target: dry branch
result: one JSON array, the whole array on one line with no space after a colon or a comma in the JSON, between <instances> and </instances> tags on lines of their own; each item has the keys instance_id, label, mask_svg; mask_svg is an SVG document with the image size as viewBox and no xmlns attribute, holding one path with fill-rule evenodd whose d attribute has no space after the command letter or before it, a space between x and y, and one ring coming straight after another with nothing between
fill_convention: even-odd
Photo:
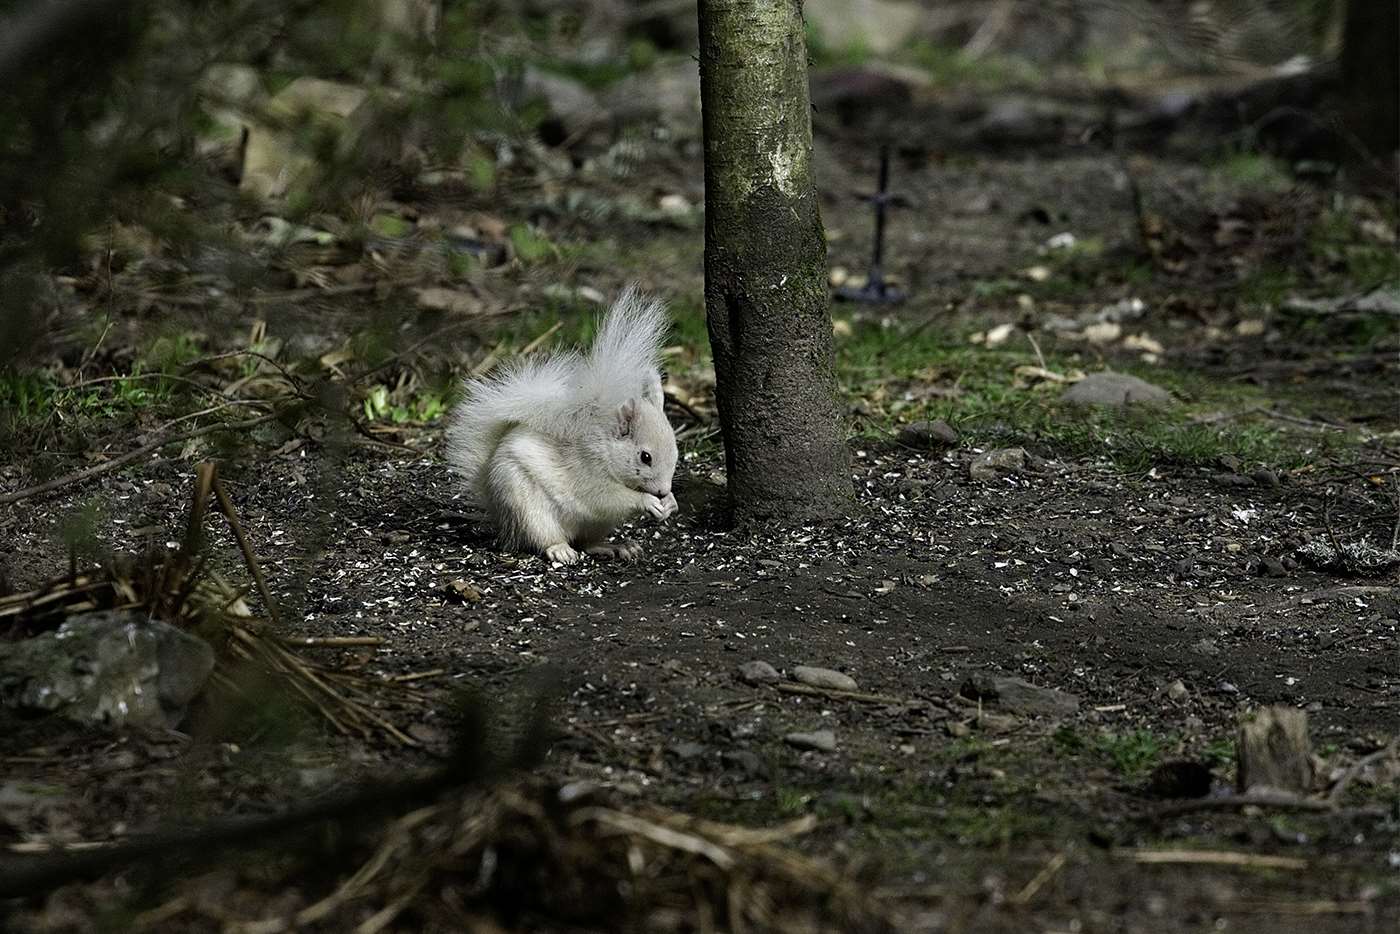
<instances>
[{"instance_id":1,"label":"dry branch","mask_svg":"<svg viewBox=\"0 0 1400 934\"><path fill-rule=\"evenodd\" d=\"M15 503L59 489L85 482L117 468L133 462L150 453L171 444L181 443L219 431L245 431L278 418L276 412L239 422L220 422L172 435L163 435L156 440L115 458L22 490L0 496L0 505Z\"/></svg>"}]
</instances>

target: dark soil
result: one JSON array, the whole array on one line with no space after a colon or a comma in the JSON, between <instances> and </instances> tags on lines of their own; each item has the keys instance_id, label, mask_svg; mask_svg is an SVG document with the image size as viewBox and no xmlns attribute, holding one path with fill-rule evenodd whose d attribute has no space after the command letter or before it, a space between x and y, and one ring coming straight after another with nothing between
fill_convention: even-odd
<instances>
[{"instance_id":1,"label":"dark soil","mask_svg":"<svg viewBox=\"0 0 1400 934\"><path fill-rule=\"evenodd\" d=\"M727 530L713 450L691 451L676 486L683 512L667 526L637 529L648 550L638 563L549 568L540 558L504 556L440 462L312 443L231 461L223 474L291 635L384 637L380 650L318 650L328 662L360 664L368 674L440 673L413 683L420 699L386 699L386 711L422 748L336 735L291 714L285 735L266 727L235 743L210 731L149 737L85 734L46 724L12 724L0 741L4 788L42 789L5 811L0 840L100 841L201 814L263 814L322 789L435 761L451 738L455 690L472 689L505 719L538 683L556 684L559 737L543 771L552 778L593 780L635 797L723 820L763 824L815 812L820 828L794 845L844 865L872 867L915 931L1381 932L1400 925L1400 815L1393 773L1357 780L1340 811L1160 811L1175 793L1152 779L1156 765L1185 759L1211 770L1216 793L1230 786L1233 730L1242 714L1268 703L1306 708L1324 778L1400 735L1400 593L1395 580L1321 574L1300 561L1297 547L1338 533L1387 541L1395 518L1366 493L1324 495L1316 477L1165 465L1141 475L1033 445L1026 470L982 482L969 479L970 446L934 454L877 442L853 450L860 514L836 526ZM896 268L918 296L899 316L945 314L949 329L1016 309L1014 298L962 305L970 283L1036 263L1038 245L1065 226L1094 234L1112 251L1138 236L1113 157L1093 154L1064 160L906 165L897 179L917 200L894 224ZM67 568L59 520L94 497L103 505L102 544L120 553L180 536L191 491L191 465L174 456L113 473L96 485L0 509L9 585L31 587ZM1164 303L1154 325L1171 334L1171 356L1209 379L1258 369L1260 381L1296 384L1309 359L1332 360L1337 347L1303 339L1270 346L1210 336L1242 315L1210 288L1222 271L1206 247L1185 273L1153 280L1159 297L1199 290L1198 301ZM1322 367L1297 393L1317 390L1319 410L1393 419L1393 362L1354 370ZM1005 712L959 695L976 672L1005 673L1077 696L1079 712L1058 721ZM739 664L836 668L856 679L863 698L794 693L738 679ZM1300 858L1303 869L1150 864L1133 859L1142 847ZM1186 240L1216 215L1190 195L1198 170L1159 166L1147 173L1184 206L1170 215ZM866 219L836 194L826 206L835 263L862 268ZM302 895L269 895L248 872L229 911L244 921L286 912ZM670 235L686 260L643 277L698 294L698 233ZM831 191L862 187L874 168L868 152L824 156ZM1132 291L1110 275L1038 310L1094 308ZM79 930L90 918L49 911L36 899L23 923L33 930ZM210 520L215 566L233 578L242 572L227 530ZM790 731L834 730L835 752L800 751L783 740ZM0 474L0 493L34 482L18 454ZM1271 218L1309 209L1307 196L1280 197ZM481 599L463 602L448 585L468 581ZM148 908L158 896L115 889Z\"/></svg>"}]
</instances>

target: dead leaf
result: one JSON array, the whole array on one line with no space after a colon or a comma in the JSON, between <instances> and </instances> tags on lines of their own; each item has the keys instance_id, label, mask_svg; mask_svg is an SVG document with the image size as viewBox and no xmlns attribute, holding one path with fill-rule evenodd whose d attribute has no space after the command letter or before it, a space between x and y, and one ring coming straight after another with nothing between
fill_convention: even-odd
<instances>
[{"instance_id":1,"label":"dead leaf","mask_svg":"<svg viewBox=\"0 0 1400 934\"><path fill-rule=\"evenodd\" d=\"M425 308L469 315L481 314L484 305L477 297L467 292L441 287L424 287L413 289L419 304Z\"/></svg>"},{"instance_id":2,"label":"dead leaf","mask_svg":"<svg viewBox=\"0 0 1400 934\"><path fill-rule=\"evenodd\" d=\"M458 579L450 582L445 588L449 595L467 604L474 604L482 601L482 594L478 588L466 580Z\"/></svg>"}]
</instances>

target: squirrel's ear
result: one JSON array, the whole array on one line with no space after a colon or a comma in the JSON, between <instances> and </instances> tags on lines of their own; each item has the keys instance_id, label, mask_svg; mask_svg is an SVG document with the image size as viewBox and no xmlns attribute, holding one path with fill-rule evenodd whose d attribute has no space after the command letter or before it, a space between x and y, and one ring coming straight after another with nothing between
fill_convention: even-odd
<instances>
[{"instance_id":1,"label":"squirrel's ear","mask_svg":"<svg viewBox=\"0 0 1400 934\"><path fill-rule=\"evenodd\" d=\"M619 437L627 437L631 434L636 414L636 399L629 398L618 406L616 411L617 417L617 428Z\"/></svg>"}]
</instances>

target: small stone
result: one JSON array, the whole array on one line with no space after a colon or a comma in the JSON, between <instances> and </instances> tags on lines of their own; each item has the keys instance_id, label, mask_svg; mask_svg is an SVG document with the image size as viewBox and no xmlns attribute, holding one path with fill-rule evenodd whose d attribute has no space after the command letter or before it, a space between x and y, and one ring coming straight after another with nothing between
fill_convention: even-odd
<instances>
[{"instance_id":1,"label":"small stone","mask_svg":"<svg viewBox=\"0 0 1400 934\"><path fill-rule=\"evenodd\" d=\"M754 752L747 750L731 750L721 753L721 761L726 767L739 772L748 777L762 778L767 776L768 770L763 760Z\"/></svg>"},{"instance_id":2,"label":"small stone","mask_svg":"<svg viewBox=\"0 0 1400 934\"><path fill-rule=\"evenodd\" d=\"M1220 649L1214 641L1209 639L1202 639L1191 645L1190 651L1196 654L1209 657L1214 657L1220 655Z\"/></svg>"},{"instance_id":3,"label":"small stone","mask_svg":"<svg viewBox=\"0 0 1400 934\"><path fill-rule=\"evenodd\" d=\"M1169 698L1175 701L1183 701L1190 697L1190 693L1184 682L1178 679L1170 683L1167 687L1165 692Z\"/></svg>"},{"instance_id":4,"label":"small stone","mask_svg":"<svg viewBox=\"0 0 1400 934\"><path fill-rule=\"evenodd\" d=\"M1172 402L1172 395L1166 390L1133 376L1109 371L1103 371L1088 376L1069 387L1061 398L1069 404L1120 407L1132 404L1166 404Z\"/></svg>"},{"instance_id":5,"label":"small stone","mask_svg":"<svg viewBox=\"0 0 1400 934\"><path fill-rule=\"evenodd\" d=\"M663 213L674 216L689 215L695 208L685 196L678 193L669 193L661 197L658 202L658 207Z\"/></svg>"},{"instance_id":6,"label":"small stone","mask_svg":"<svg viewBox=\"0 0 1400 934\"><path fill-rule=\"evenodd\" d=\"M1027 456L1023 448L1016 447L986 451L973 459L968 468L969 477L974 480L984 481L993 479L1004 473L1019 473L1025 469Z\"/></svg>"},{"instance_id":7,"label":"small stone","mask_svg":"<svg viewBox=\"0 0 1400 934\"><path fill-rule=\"evenodd\" d=\"M1122 336L1123 330L1120 324L1113 322L1099 322L1086 327L1082 332L1086 340L1093 344L1100 345L1111 344Z\"/></svg>"},{"instance_id":8,"label":"small stone","mask_svg":"<svg viewBox=\"0 0 1400 934\"><path fill-rule=\"evenodd\" d=\"M755 685L775 683L780 680L780 674L773 666L764 661L756 660L742 663L738 668L738 678L746 683Z\"/></svg>"},{"instance_id":9,"label":"small stone","mask_svg":"<svg viewBox=\"0 0 1400 934\"><path fill-rule=\"evenodd\" d=\"M1266 487L1275 488L1280 485L1280 480L1277 474L1273 470L1261 467L1251 472L1250 477L1256 484Z\"/></svg>"},{"instance_id":10,"label":"small stone","mask_svg":"<svg viewBox=\"0 0 1400 934\"><path fill-rule=\"evenodd\" d=\"M854 691L858 689L858 684L853 678L840 672L825 668L806 666L795 666L791 672L793 679L800 683L813 687L822 689L844 691Z\"/></svg>"},{"instance_id":11,"label":"small stone","mask_svg":"<svg viewBox=\"0 0 1400 934\"><path fill-rule=\"evenodd\" d=\"M965 697L994 704L1010 712L1036 716L1066 716L1078 710L1080 701L1076 696L1056 689L1038 687L1018 678L979 674L969 678L960 689L960 693Z\"/></svg>"},{"instance_id":12,"label":"small stone","mask_svg":"<svg viewBox=\"0 0 1400 934\"><path fill-rule=\"evenodd\" d=\"M1268 577L1283 577L1288 575L1287 569L1278 557L1265 555L1260 561L1259 573Z\"/></svg>"},{"instance_id":13,"label":"small stone","mask_svg":"<svg viewBox=\"0 0 1400 934\"><path fill-rule=\"evenodd\" d=\"M898 435L898 443L906 447L924 450L955 446L960 440L959 433L945 421L940 419L931 421L918 421L905 426Z\"/></svg>"},{"instance_id":14,"label":"small stone","mask_svg":"<svg viewBox=\"0 0 1400 934\"><path fill-rule=\"evenodd\" d=\"M837 741L834 732L830 730L818 730L809 732L794 732L784 735L784 741L791 746L798 749L831 752L837 749Z\"/></svg>"},{"instance_id":15,"label":"small stone","mask_svg":"<svg viewBox=\"0 0 1400 934\"><path fill-rule=\"evenodd\" d=\"M1004 714L990 713L983 711L977 719L976 724L979 730L985 733L996 735L1013 732L1020 726L1020 722L1015 717Z\"/></svg>"}]
</instances>

